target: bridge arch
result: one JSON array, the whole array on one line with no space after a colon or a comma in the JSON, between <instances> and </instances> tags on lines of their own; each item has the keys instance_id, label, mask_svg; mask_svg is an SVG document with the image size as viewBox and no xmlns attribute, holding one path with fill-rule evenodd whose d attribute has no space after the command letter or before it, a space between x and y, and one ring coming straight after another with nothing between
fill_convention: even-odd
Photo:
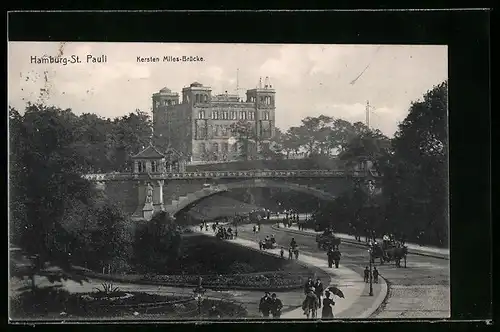
<instances>
[{"instance_id":1,"label":"bridge arch","mask_svg":"<svg viewBox=\"0 0 500 332\"><path fill-rule=\"evenodd\" d=\"M214 185L208 188L205 188L181 197L177 200L174 201L164 209L172 215L176 214L188 206L198 201L211 196L234 189L255 188L281 188L306 193L324 200L334 200L337 196L327 192L307 185L303 185L289 182L279 182L266 179L252 179L248 180L218 185Z\"/></svg>"}]
</instances>

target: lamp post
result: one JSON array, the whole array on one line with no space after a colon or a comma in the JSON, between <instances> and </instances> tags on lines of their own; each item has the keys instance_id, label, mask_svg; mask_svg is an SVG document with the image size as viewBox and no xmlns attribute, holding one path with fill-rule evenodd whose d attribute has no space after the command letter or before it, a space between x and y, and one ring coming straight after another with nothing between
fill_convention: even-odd
<instances>
[{"instance_id":1,"label":"lamp post","mask_svg":"<svg viewBox=\"0 0 500 332\"><path fill-rule=\"evenodd\" d=\"M203 296L206 291L202 286L202 279L203 278L199 277L197 287L193 290L194 296L197 302L198 312L198 316L201 317L201 312L202 306Z\"/></svg>"},{"instance_id":2,"label":"lamp post","mask_svg":"<svg viewBox=\"0 0 500 332\"><path fill-rule=\"evenodd\" d=\"M373 296L373 290L372 273L372 250L371 248L368 250L369 254L369 272L370 270L369 279L369 296Z\"/></svg>"}]
</instances>

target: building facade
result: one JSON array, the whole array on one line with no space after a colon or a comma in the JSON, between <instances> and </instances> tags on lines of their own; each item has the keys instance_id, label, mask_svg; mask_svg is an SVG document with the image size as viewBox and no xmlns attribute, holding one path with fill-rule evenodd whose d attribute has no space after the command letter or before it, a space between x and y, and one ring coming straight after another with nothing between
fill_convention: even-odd
<instances>
[{"instance_id":1,"label":"building facade","mask_svg":"<svg viewBox=\"0 0 500 332\"><path fill-rule=\"evenodd\" d=\"M231 132L231 125L239 121L248 123L260 144L253 144L255 149L259 149L264 145L269 143L275 132L275 91L270 84L246 91L246 100L242 100L238 95L228 93L213 95L210 87L204 86L200 83L195 82L182 90L182 99L179 101L179 94L173 92L167 87L152 95L153 105L153 114L154 136L155 145L165 149L171 147L183 154L189 161L212 161L237 160L241 154L237 133Z\"/></svg>"}]
</instances>

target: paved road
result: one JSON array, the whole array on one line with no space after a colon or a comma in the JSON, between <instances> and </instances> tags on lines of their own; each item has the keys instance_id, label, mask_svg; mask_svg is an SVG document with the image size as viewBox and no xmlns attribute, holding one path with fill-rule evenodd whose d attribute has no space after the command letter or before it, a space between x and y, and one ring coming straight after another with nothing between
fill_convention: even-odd
<instances>
[{"instance_id":1,"label":"paved road","mask_svg":"<svg viewBox=\"0 0 500 332\"><path fill-rule=\"evenodd\" d=\"M408 254L407 268L396 268L393 264L380 266L376 263L381 275L389 282L389 288L388 297L374 317L379 318L442 318L450 316L449 260ZM279 245L288 246L292 237L296 240L301 250L315 257L326 258L326 252L318 250L314 237L304 235L288 233L282 230L271 229L271 225L262 225L260 234L254 235L252 231L253 225L238 226L238 236L251 240L263 239L268 234L274 234ZM361 274L363 269L368 263L368 253L366 248L341 243L340 249L342 253L341 263Z\"/></svg>"}]
</instances>

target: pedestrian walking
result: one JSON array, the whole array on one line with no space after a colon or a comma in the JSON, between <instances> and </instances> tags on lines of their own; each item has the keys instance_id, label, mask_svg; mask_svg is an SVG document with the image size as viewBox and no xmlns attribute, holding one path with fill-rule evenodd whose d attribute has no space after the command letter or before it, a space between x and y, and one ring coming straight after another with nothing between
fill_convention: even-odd
<instances>
[{"instance_id":1,"label":"pedestrian walking","mask_svg":"<svg viewBox=\"0 0 500 332\"><path fill-rule=\"evenodd\" d=\"M281 247L280 252L280 256L283 260L284 256L284 249L285 248Z\"/></svg>"},{"instance_id":2,"label":"pedestrian walking","mask_svg":"<svg viewBox=\"0 0 500 332\"><path fill-rule=\"evenodd\" d=\"M370 272L368 268L369 267L365 267L364 274L364 279L365 283L368 283L369 281Z\"/></svg>"},{"instance_id":3,"label":"pedestrian walking","mask_svg":"<svg viewBox=\"0 0 500 332\"><path fill-rule=\"evenodd\" d=\"M328 263L328 267L331 268L333 267L333 263L334 259L333 260L334 252L333 247L330 247L327 253Z\"/></svg>"},{"instance_id":4,"label":"pedestrian walking","mask_svg":"<svg viewBox=\"0 0 500 332\"><path fill-rule=\"evenodd\" d=\"M312 288L314 291L314 283L311 277L309 277L304 286L304 294L307 294L310 289Z\"/></svg>"},{"instance_id":5,"label":"pedestrian walking","mask_svg":"<svg viewBox=\"0 0 500 332\"><path fill-rule=\"evenodd\" d=\"M259 305L259 310L262 314L264 318L269 318L271 307L271 302L270 293L266 291L264 297L261 298Z\"/></svg>"},{"instance_id":6,"label":"pedestrian walking","mask_svg":"<svg viewBox=\"0 0 500 332\"><path fill-rule=\"evenodd\" d=\"M278 299L276 294L274 292L271 296L270 306L270 310L272 315L274 319L279 319L281 315L281 311L283 307L282 301L279 299Z\"/></svg>"},{"instance_id":7,"label":"pedestrian walking","mask_svg":"<svg viewBox=\"0 0 500 332\"><path fill-rule=\"evenodd\" d=\"M234 237L237 238L238 234L238 230L236 229L235 228Z\"/></svg>"},{"instance_id":8,"label":"pedestrian walking","mask_svg":"<svg viewBox=\"0 0 500 332\"><path fill-rule=\"evenodd\" d=\"M324 288L320 278L317 278L317 279L313 286L314 286L314 292L318 299L319 303L319 308L321 308L321 300L323 293Z\"/></svg>"},{"instance_id":9,"label":"pedestrian walking","mask_svg":"<svg viewBox=\"0 0 500 332\"><path fill-rule=\"evenodd\" d=\"M254 225L253 228L253 232L255 235L256 231L256 225Z\"/></svg>"},{"instance_id":10,"label":"pedestrian walking","mask_svg":"<svg viewBox=\"0 0 500 332\"><path fill-rule=\"evenodd\" d=\"M333 307L335 304L335 302L330 298L331 293L327 290L326 292L325 290L325 297L322 302L323 303L322 314L322 319L329 319L334 318L333 311Z\"/></svg>"},{"instance_id":11,"label":"pedestrian walking","mask_svg":"<svg viewBox=\"0 0 500 332\"><path fill-rule=\"evenodd\" d=\"M298 260L299 255L299 251L297 247L294 249L295 259Z\"/></svg>"},{"instance_id":12,"label":"pedestrian walking","mask_svg":"<svg viewBox=\"0 0 500 332\"><path fill-rule=\"evenodd\" d=\"M378 283L379 272L376 267L374 267L373 274L374 282L377 283Z\"/></svg>"},{"instance_id":13,"label":"pedestrian walking","mask_svg":"<svg viewBox=\"0 0 500 332\"><path fill-rule=\"evenodd\" d=\"M290 260L293 259L293 250L290 246L289 251L289 255L288 259Z\"/></svg>"},{"instance_id":14,"label":"pedestrian walking","mask_svg":"<svg viewBox=\"0 0 500 332\"><path fill-rule=\"evenodd\" d=\"M261 240L259 240L259 249L262 250L263 248L263 241Z\"/></svg>"}]
</instances>

